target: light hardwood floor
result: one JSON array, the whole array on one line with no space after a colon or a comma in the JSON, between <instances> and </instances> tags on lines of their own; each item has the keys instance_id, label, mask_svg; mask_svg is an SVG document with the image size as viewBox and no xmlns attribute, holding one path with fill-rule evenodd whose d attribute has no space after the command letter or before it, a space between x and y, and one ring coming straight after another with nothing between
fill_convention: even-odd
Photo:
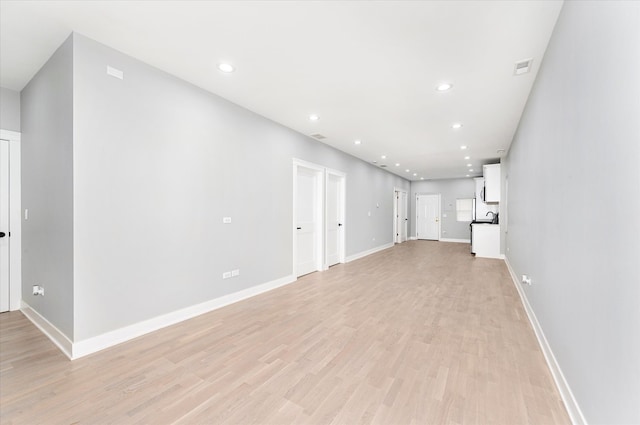
<instances>
[{"instance_id":1,"label":"light hardwood floor","mask_svg":"<svg viewBox=\"0 0 640 425\"><path fill-rule=\"evenodd\" d=\"M303 277L295 283L215 311L75 361L69 361L19 312L0 314L0 424L130 424L361 424L566 424L570 422L504 263L500 260L477 259L470 255L466 244L411 241L354 262Z\"/></svg>"}]
</instances>

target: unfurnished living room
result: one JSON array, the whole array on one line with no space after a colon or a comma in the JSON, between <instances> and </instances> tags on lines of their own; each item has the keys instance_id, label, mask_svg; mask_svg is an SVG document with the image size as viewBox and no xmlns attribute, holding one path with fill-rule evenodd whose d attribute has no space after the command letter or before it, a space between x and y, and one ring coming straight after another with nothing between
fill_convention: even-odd
<instances>
[{"instance_id":1,"label":"unfurnished living room","mask_svg":"<svg viewBox=\"0 0 640 425\"><path fill-rule=\"evenodd\" d=\"M16 1L0 0L0 424L499 424L640 424L640 1Z\"/></svg>"}]
</instances>

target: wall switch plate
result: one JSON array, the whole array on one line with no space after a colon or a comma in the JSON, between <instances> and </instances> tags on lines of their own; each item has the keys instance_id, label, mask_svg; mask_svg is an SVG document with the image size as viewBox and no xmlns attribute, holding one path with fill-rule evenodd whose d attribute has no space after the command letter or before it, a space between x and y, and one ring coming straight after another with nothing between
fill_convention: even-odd
<instances>
[{"instance_id":1,"label":"wall switch plate","mask_svg":"<svg viewBox=\"0 0 640 425\"><path fill-rule=\"evenodd\" d=\"M231 278L232 274L231 272L224 272L222 277L224 278L222 279L226 279Z\"/></svg>"},{"instance_id":2,"label":"wall switch plate","mask_svg":"<svg viewBox=\"0 0 640 425\"><path fill-rule=\"evenodd\" d=\"M239 276L240 274L240 270L238 269L234 269L236 270L232 270L231 275L233 277Z\"/></svg>"},{"instance_id":3,"label":"wall switch plate","mask_svg":"<svg viewBox=\"0 0 640 425\"><path fill-rule=\"evenodd\" d=\"M24 211L24 219L25 221L28 220L29 216L29 211L30 210L26 209Z\"/></svg>"},{"instance_id":4,"label":"wall switch plate","mask_svg":"<svg viewBox=\"0 0 640 425\"><path fill-rule=\"evenodd\" d=\"M231 217L223 217L223 222L224 224L228 224L232 222L232 221Z\"/></svg>"}]
</instances>

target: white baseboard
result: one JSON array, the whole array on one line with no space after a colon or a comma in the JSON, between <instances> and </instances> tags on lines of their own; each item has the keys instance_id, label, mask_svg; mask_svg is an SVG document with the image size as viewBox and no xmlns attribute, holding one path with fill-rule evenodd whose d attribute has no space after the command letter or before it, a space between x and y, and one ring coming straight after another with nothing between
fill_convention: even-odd
<instances>
[{"instance_id":1,"label":"white baseboard","mask_svg":"<svg viewBox=\"0 0 640 425\"><path fill-rule=\"evenodd\" d=\"M369 250L365 251L346 257L346 263L356 260L386 249L390 248L394 246L394 242L393 242L386 244L373 248Z\"/></svg>"},{"instance_id":2,"label":"white baseboard","mask_svg":"<svg viewBox=\"0 0 640 425\"><path fill-rule=\"evenodd\" d=\"M85 356L155 331L229 305L291 283L297 280L292 274L284 277L211 300L156 317L77 342L73 342L48 321L24 302L22 304L22 312L28 318L72 360Z\"/></svg>"},{"instance_id":3,"label":"white baseboard","mask_svg":"<svg viewBox=\"0 0 640 425\"><path fill-rule=\"evenodd\" d=\"M514 271L506 256L505 262L513 281L522 301L526 313L531 324L557 387L573 424L576 425L586 425L587 423L575 398L550 347L542 329L529 303L525 292L520 281Z\"/></svg>"},{"instance_id":4,"label":"white baseboard","mask_svg":"<svg viewBox=\"0 0 640 425\"><path fill-rule=\"evenodd\" d=\"M72 359L76 359L155 331L192 318L263 293L291 283L297 280L292 274L284 277L252 287L192 306L188 307L128 326L105 333L73 344Z\"/></svg>"},{"instance_id":5,"label":"white baseboard","mask_svg":"<svg viewBox=\"0 0 640 425\"><path fill-rule=\"evenodd\" d=\"M73 345L72 341L56 327L25 302L22 300L20 310L24 315L58 347L68 358L72 359Z\"/></svg>"},{"instance_id":6,"label":"white baseboard","mask_svg":"<svg viewBox=\"0 0 640 425\"><path fill-rule=\"evenodd\" d=\"M413 236L412 236L407 239L409 240L417 240L417 237Z\"/></svg>"},{"instance_id":7,"label":"white baseboard","mask_svg":"<svg viewBox=\"0 0 640 425\"><path fill-rule=\"evenodd\" d=\"M461 243L465 243L469 244L471 243L470 239L464 239L446 238L442 238L441 237L440 242L448 242Z\"/></svg>"}]
</instances>

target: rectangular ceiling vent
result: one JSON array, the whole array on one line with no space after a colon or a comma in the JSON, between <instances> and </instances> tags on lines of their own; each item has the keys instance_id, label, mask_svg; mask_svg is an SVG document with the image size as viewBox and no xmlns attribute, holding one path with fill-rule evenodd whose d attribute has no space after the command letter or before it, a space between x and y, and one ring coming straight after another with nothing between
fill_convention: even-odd
<instances>
[{"instance_id":1,"label":"rectangular ceiling vent","mask_svg":"<svg viewBox=\"0 0 640 425\"><path fill-rule=\"evenodd\" d=\"M526 73L530 71L533 58L529 58L529 59L522 60L515 63L514 70L514 75L521 75Z\"/></svg>"},{"instance_id":2,"label":"rectangular ceiling vent","mask_svg":"<svg viewBox=\"0 0 640 425\"><path fill-rule=\"evenodd\" d=\"M388 166L383 164L379 166L382 168L386 168Z\"/></svg>"},{"instance_id":3,"label":"rectangular ceiling vent","mask_svg":"<svg viewBox=\"0 0 640 425\"><path fill-rule=\"evenodd\" d=\"M326 138L324 135L318 133L319 134L313 134L310 136L316 139L319 140L327 139Z\"/></svg>"}]
</instances>

